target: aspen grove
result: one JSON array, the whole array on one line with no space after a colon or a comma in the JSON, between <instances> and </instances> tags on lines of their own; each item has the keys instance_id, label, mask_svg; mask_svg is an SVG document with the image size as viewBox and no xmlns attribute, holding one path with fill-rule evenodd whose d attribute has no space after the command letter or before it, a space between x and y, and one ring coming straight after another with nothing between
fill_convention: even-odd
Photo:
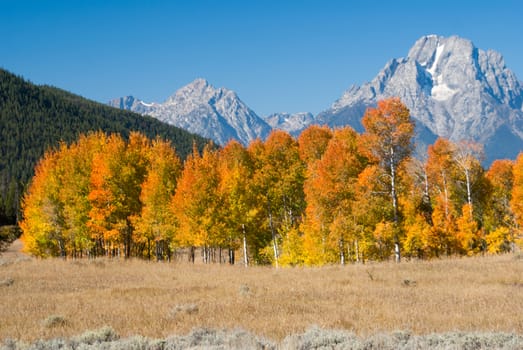
<instances>
[{"instance_id":1,"label":"aspen grove","mask_svg":"<svg viewBox=\"0 0 523 350\"><path fill-rule=\"evenodd\" d=\"M88 257L115 256L168 260L183 249L194 262L196 248L206 263L225 261L246 264L272 264L279 266L339 264L406 257L425 259L442 256L510 252L522 246L523 241L520 228L523 223L523 154L515 160L497 160L486 170L481 165L481 147L471 142L452 142L440 137L423 155L413 156L414 124L407 109L398 98L379 101L377 108L368 108L362 120L365 130L361 135L349 127L331 129L325 126L309 126L296 140L284 131L274 130L265 141L256 140L246 147L233 140L220 149L210 144L200 153L195 146L192 154L182 163L170 143L161 139L151 140L138 133L132 133L127 142L119 136L96 132L81 136L75 143L48 151L35 168L35 175L22 202L23 218L20 224L26 251L36 256Z\"/></svg>"}]
</instances>

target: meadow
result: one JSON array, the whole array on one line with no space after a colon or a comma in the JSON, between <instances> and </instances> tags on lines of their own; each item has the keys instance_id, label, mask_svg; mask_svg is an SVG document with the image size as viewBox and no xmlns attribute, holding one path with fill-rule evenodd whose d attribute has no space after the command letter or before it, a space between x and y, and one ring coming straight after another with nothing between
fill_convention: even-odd
<instances>
[{"instance_id":1,"label":"meadow","mask_svg":"<svg viewBox=\"0 0 523 350\"><path fill-rule=\"evenodd\" d=\"M66 338L108 326L121 337L142 336L155 339L187 334L196 329L241 329L251 334L278 342L293 334L302 334L312 329L343 330L362 338L402 331L414 336L451 332L483 332L523 334L523 256L516 254L394 263L376 263L310 268L287 268L230 266L225 264L158 263L140 260L106 259L87 260L32 259L12 251L0 256L0 342L12 339L31 343L39 339Z\"/></svg>"}]
</instances>

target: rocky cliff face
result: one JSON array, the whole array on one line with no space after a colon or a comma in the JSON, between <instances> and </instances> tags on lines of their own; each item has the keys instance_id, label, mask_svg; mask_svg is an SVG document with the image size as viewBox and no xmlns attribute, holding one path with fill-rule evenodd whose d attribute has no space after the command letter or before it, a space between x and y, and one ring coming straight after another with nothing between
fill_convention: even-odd
<instances>
[{"instance_id":1,"label":"rocky cliff face","mask_svg":"<svg viewBox=\"0 0 523 350\"><path fill-rule=\"evenodd\" d=\"M488 161L498 158L508 157L513 158L523 147L523 87L512 72L507 68L501 55L494 51L484 51L475 47L471 41L458 37L443 38L439 36L431 35L420 38L410 50L407 57L389 61L379 74L370 82L358 87L353 87L348 90L329 109L317 115L316 122L333 126L349 124L361 131L360 119L367 107L375 105L379 99L397 96L407 105L416 121L419 134L418 141L422 143L431 143L436 136L442 136L454 141L463 140L473 140L484 144Z\"/></svg>"}]
</instances>

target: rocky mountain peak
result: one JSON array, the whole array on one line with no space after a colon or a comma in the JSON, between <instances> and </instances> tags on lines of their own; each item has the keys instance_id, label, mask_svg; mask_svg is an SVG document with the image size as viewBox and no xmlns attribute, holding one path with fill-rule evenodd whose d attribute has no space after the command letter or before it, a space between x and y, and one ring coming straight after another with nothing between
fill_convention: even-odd
<instances>
[{"instance_id":1,"label":"rocky mountain peak","mask_svg":"<svg viewBox=\"0 0 523 350\"><path fill-rule=\"evenodd\" d=\"M367 107L375 105L378 100L395 96L400 97L410 110L419 127L425 129L420 135L442 136L455 141L464 139L473 140L485 144L488 159L495 156L512 157L523 147L523 115L522 110L523 88L513 72L506 67L502 55L495 51L478 49L471 41L457 36L445 37L434 35L428 35L417 40L405 58L391 59L372 81L361 86L351 87L327 110L317 116L318 121L332 126L350 124L361 131L360 119ZM500 146L493 144L493 140L504 141L510 139L513 145L507 147L500 153ZM424 144L432 141L428 140L417 140ZM506 136L500 137L500 132Z\"/></svg>"},{"instance_id":2,"label":"rocky mountain peak","mask_svg":"<svg viewBox=\"0 0 523 350\"><path fill-rule=\"evenodd\" d=\"M216 90L206 79L199 78L179 89L172 95L166 100L166 103L182 103L187 100L209 101L216 92Z\"/></svg>"},{"instance_id":3,"label":"rocky mountain peak","mask_svg":"<svg viewBox=\"0 0 523 350\"><path fill-rule=\"evenodd\" d=\"M223 145L231 139L235 139L245 144L259 137L263 138L267 136L270 131L270 126L253 112L238 96L234 91L224 88L215 88L207 80L199 78L179 89L162 104L154 103L148 104L136 99L129 109L141 113L150 115L162 121L185 129L192 132L212 139L217 143ZM123 103L109 103L116 107L127 108L128 104ZM149 106L144 110L143 106Z\"/></svg>"}]
</instances>

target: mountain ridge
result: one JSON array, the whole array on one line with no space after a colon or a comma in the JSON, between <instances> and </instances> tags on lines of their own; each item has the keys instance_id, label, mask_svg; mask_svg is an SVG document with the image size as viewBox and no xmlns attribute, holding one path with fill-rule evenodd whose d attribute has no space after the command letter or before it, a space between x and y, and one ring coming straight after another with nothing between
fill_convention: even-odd
<instances>
[{"instance_id":1,"label":"mountain ridge","mask_svg":"<svg viewBox=\"0 0 523 350\"><path fill-rule=\"evenodd\" d=\"M154 117L169 124L177 126L211 139L219 144L223 145L231 139L236 139L245 145L257 138L266 138L272 128L243 102L234 91L224 88L216 88L203 78L198 78L179 89L162 103L146 103L131 96L110 101L109 104L114 107L126 109ZM134 101L130 105L125 99Z\"/></svg>"}]
</instances>

